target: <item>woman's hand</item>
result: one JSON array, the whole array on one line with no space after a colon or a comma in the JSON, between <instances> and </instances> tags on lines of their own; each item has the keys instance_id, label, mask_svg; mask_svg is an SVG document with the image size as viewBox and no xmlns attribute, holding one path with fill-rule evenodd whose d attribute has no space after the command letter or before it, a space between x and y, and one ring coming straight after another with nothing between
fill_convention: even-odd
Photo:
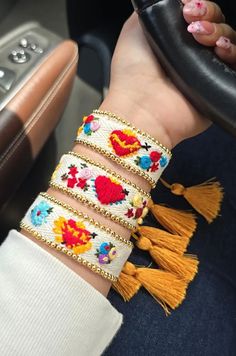
<instances>
[{"instance_id":1,"label":"woman's hand","mask_svg":"<svg viewBox=\"0 0 236 356\"><path fill-rule=\"evenodd\" d=\"M225 17L217 4L211 1L199 0L181 0L184 4L183 13L184 18L189 25L188 30L193 36L197 42L206 46L213 47L219 58L234 68L236 68L236 33L234 29L225 23Z\"/></svg>"},{"instance_id":2,"label":"woman's hand","mask_svg":"<svg viewBox=\"0 0 236 356\"><path fill-rule=\"evenodd\" d=\"M209 121L202 117L183 96L176 88L167 77L161 68L153 54L145 38L136 14L133 14L124 25L118 41L112 61L111 82L108 95L102 105L101 109L112 111L131 121L138 127L148 131L170 149L183 140L202 132L210 125Z\"/></svg>"}]
</instances>

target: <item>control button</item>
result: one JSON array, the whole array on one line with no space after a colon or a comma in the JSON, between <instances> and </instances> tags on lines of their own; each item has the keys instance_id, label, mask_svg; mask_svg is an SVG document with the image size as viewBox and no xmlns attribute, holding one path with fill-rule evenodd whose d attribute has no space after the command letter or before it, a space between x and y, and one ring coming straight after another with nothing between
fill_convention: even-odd
<instances>
[{"instance_id":1,"label":"control button","mask_svg":"<svg viewBox=\"0 0 236 356\"><path fill-rule=\"evenodd\" d=\"M10 60L15 63L20 64L28 62L30 60L31 56L26 52L22 49L16 49L18 50L13 50L9 56Z\"/></svg>"},{"instance_id":2,"label":"control button","mask_svg":"<svg viewBox=\"0 0 236 356\"><path fill-rule=\"evenodd\" d=\"M29 48L34 51L37 47L38 46L34 43L31 43Z\"/></svg>"},{"instance_id":3,"label":"control button","mask_svg":"<svg viewBox=\"0 0 236 356\"><path fill-rule=\"evenodd\" d=\"M4 67L0 67L0 87L3 89L7 91L10 90L11 87L14 81L16 76L15 72Z\"/></svg>"},{"instance_id":4,"label":"control button","mask_svg":"<svg viewBox=\"0 0 236 356\"><path fill-rule=\"evenodd\" d=\"M43 53L43 49L40 47L36 47L33 51L38 54L42 54Z\"/></svg>"},{"instance_id":5,"label":"control button","mask_svg":"<svg viewBox=\"0 0 236 356\"><path fill-rule=\"evenodd\" d=\"M26 38L22 38L20 41L20 46L24 48L27 48L28 46L28 42Z\"/></svg>"},{"instance_id":6,"label":"control button","mask_svg":"<svg viewBox=\"0 0 236 356\"><path fill-rule=\"evenodd\" d=\"M42 54L43 53L43 49L39 47L39 46L34 43L31 43L29 47L29 49L30 49L34 52L38 54Z\"/></svg>"},{"instance_id":7,"label":"control button","mask_svg":"<svg viewBox=\"0 0 236 356\"><path fill-rule=\"evenodd\" d=\"M26 38L22 38L20 41L19 46L25 49L28 49L32 51L37 54L42 54L44 52L42 48L37 44L33 42L32 42Z\"/></svg>"}]
</instances>

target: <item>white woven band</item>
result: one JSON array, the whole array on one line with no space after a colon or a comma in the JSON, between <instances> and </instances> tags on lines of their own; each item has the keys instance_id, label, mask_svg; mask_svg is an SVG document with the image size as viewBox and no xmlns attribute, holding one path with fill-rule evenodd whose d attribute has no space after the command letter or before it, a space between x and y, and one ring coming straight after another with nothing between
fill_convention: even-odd
<instances>
[{"instance_id":1,"label":"white woven band","mask_svg":"<svg viewBox=\"0 0 236 356\"><path fill-rule=\"evenodd\" d=\"M111 281L115 281L119 275L124 264L128 258L132 250L132 243L126 240L112 231L112 230L101 225L82 213L77 211L45 193L41 193L36 199L27 212L21 223L21 227L40 240L44 241L50 246L66 254L70 257Z\"/></svg>"}]
</instances>

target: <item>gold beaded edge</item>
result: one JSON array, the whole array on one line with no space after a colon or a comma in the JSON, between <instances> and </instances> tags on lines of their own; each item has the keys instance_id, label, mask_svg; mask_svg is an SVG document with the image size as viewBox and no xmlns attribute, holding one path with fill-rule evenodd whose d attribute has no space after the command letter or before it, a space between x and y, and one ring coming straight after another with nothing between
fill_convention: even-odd
<instances>
[{"instance_id":1,"label":"gold beaded edge","mask_svg":"<svg viewBox=\"0 0 236 356\"><path fill-rule=\"evenodd\" d=\"M97 274L101 275L104 278L111 281L111 282L115 282L119 279L118 278L108 272L106 272L103 270L98 266L86 260L80 256L78 256L66 248L61 246L55 242L45 238L45 237L26 224L22 222L20 224L20 228L21 228L29 233L38 240L43 242L48 246L70 257L75 261L79 263L88 268Z\"/></svg>"},{"instance_id":2,"label":"gold beaded edge","mask_svg":"<svg viewBox=\"0 0 236 356\"><path fill-rule=\"evenodd\" d=\"M112 175L123 182L131 186L137 190L140 193L144 195L149 199L151 198L151 195L138 186L134 183L123 177L117 173L112 170L108 168L102 164L94 161L89 158L79 154L75 152L70 151L66 154L69 155L71 155L81 159L93 165L102 169L107 173Z\"/></svg>"},{"instance_id":3,"label":"gold beaded edge","mask_svg":"<svg viewBox=\"0 0 236 356\"><path fill-rule=\"evenodd\" d=\"M79 143L91 148L110 159L111 159L122 166L126 169L134 173L147 180L150 184L152 188L155 188L156 184L155 180L152 179L149 175L142 171L128 164L118 157L110 152L90 142L84 141L83 139L79 139L78 136L75 141L75 143Z\"/></svg>"},{"instance_id":4,"label":"gold beaded edge","mask_svg":"<svg viewBox=\"0 0 236 356\"><path fill-rule=\"evenodd\" d=\"M111 119L113 119L126 125L139 134L151 140L156 144L161 147L164 151L172 157L172 155L171 151L157 140L147 133L139 129L134 126L129 122L117 115L113 113L108 111L103 111L99 110L95 109L97 110L93 110L93 113L105 116L107 116Z\"/></svg>"},{"instance_id":5,"label":"gold beaded edge","mask_svg":"<svg viewBox=\"0 0 236 356\"><path fill-rule=\"evenodd\" d=\"M70 197L74 198L84 204L106 217L115 222L118 223L128 229L134 231L136 230L136 227L135 227L122 218L115 215L111 213L107 210L104 208L102 208L97 205L93 202L87 198L77 193L72 191L67 188L56 183L52 181L49 182L50 187L63 193L70 196Z\"/></svg>"},{"instance_id":6,"label":"gold beaded edge","mask_svg":"<svg viewBox=\"0 0 236 356\"><path fill-rule=\"evenodd\" d=\"M60 201L54 197L51 196L47 193L40 193L39 195L58 205L62 207L69 212L73 213L75 215L80 218L82 218L87 221L88 221L96 227L97 227L106 232L116 239L117 240L127 245L128 247L133 248L134 246L132 242L127 240L121 236L117 234L111 229L110 228L103 225L96 221L92 218L87 215L82 213L66 204L66 203Z\"/></svg>"}]
</instances>

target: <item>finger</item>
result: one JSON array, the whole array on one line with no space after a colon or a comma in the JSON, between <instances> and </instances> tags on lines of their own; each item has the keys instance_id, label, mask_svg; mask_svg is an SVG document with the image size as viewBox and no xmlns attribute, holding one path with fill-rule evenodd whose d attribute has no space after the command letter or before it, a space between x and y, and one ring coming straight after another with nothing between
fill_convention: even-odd
<instances>
[{"instance_id":1,"label":"finger","mask_svg":"<svg viewBox=\"0 0 236 356\"><path fill-rule=\"evenodd\" d=\"M231 39L222 36L222 37L219 38L216 43L215 52L219 58L220 58L226 63L231 65L231 67L236 68L236 46L229 40Z\"/></svg>"},{"instance_id":2,"label":"finger","mask_svg":"<svg viewBox=\"0 0 236 356\"><path fill-rule=\"evenodd\" d=\"M229 25L212 23L207 21L198 21L191 23L188 27L188 31L193 35L197 42L206 46L210 46L214 47L216 43L216 42L221 36L226 37L230 39L232 43L236 44L236 33Z\"/></svg>"},{"instance_id":3,"label":"finger","mask_svg":"<svg viewBox=\"0 0 236 356\"><path fill-rule=\"evenodd\" d=\"M221 23L225 21L225 18L220 8L216 3L208 1L200 0L192 0L188 2L187 2L183 9L183 13L185 20L189 23L200 20L204 20L216 23Z\"/></svg>"}]
</instances>

